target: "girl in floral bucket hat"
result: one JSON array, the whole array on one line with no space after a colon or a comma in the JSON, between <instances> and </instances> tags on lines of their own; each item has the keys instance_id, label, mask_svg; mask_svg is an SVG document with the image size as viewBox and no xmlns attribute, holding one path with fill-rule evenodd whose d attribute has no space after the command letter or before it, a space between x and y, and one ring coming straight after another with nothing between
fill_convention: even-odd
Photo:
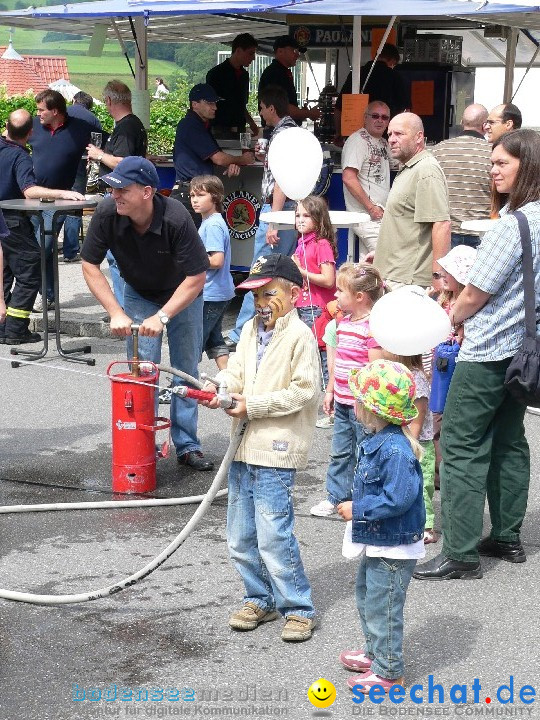
<instances>
[{"instance_id":1,"label":"girl in floral bucket hat","mask_svg":"<svg viewBox=\"0 0 540 720\"><path fill-rule=\"evenodd\" d=\"M387 693L393 685L402 685L404 670L402 647L403 639L403 615L406 593L417 559L425 557L423 534L425 519L422 476L418 458L422 451L406 426L418 415L415 405L415 383L412 373L401 363L387 360L378 360L349 373L349 386L356 400L355 410L357 418L372 433L360 444L353 484L352 500L338 504L338 513L347 523L342 553L347 557L361 556L356 585L356 601L365 642L363 649L343 650L339 659L346 668L360 673L350 677L346 684L357 693L368 693L371 687L379 684Z\"/></svg>"}]
</instances>

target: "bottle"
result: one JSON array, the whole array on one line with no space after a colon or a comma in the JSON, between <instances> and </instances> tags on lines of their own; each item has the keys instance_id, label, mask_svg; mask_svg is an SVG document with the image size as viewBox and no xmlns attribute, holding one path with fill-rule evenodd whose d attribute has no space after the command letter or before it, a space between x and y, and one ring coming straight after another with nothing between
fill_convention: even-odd
<instances>
[{"instance_id":1,"label":"bottle","mask_svg":"<svg viewBox=\"0 0 540 720\"><path fill-rule=\"evenodd\" d=\"M435 350L434 357L434 365L430 397L429 404L429 408L432 412L439 413L443 412L452 376L455 368L456 362L460 347L458 343L453 341L447 341L438 345Z\"/></svg>"}]
</instances>

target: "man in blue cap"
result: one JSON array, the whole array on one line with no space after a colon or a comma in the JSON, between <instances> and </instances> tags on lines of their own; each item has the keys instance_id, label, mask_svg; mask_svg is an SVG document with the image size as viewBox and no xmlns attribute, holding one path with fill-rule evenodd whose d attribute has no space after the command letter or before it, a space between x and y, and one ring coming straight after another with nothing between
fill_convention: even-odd
<instances>
[{"instance_id":1,"label":"man in blue cap","mask_svg":"<svg viewBox=\"0 0 540 720\"><path fill-rule=\"evenodd\" d=\"M128 357L132 356L131 341L131 324L139 324L139 358L159 363L163 329L167 330L171 366L197 377L202 345L202 292L209 263L205 248L186 210L179 201L156 194L158 183L157 171L151 162L139 156L128 156L121 161L112 172L101 179L111 187L111 195L100 203L91 221L81 253L83 274L90 290L110 315L110 327L113 334L128 337ZM172 437L179 463L201 470L212 470L214 465L203 456L197 434L197 405L195 401L181 398L173 394L171 407ZM125 282L124 309L118 303L100 267L108 250L112 251Z\"/></svg>"},{"instance_id":2,"label":"man in blue cap","mask_svg":"<svg viewBox=\"0 0 540 720\"><path fill-rule=\"evenodd\" d=\"M214 165L226 168L224 173L230 177L240 174L240 166L252 165L255 161L253 152L244 152L241 156L232 155L221 150L210 130L210 123L216 116L217 102L221 100L212 86L204 82L192 87L189 93L190 108L183 119L178 123L173 152L173 157L176 174L176 181L171 196L181 201L190 213L197 227L201 224L201 217L192 211L189 193L189 183L192 178L199 175L214 175Z\"/></svg>"}]
</instances>

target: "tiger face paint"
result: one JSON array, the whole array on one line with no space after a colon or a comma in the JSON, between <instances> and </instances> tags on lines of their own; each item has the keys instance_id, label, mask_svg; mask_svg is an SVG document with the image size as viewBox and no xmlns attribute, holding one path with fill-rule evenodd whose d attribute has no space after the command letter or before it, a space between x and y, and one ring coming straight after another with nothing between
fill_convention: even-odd
<instances>
[{"instance_id":1,"label":"tiger face paint","mask_svg":"<svg viewBox=\"0 0 540 720\"><path fill-rule=\"evenodd\" d=\"M283 317L293 309L298 293L298 287L287 288L283 287L279 280L274 279L261 287L252 290L253 293L256 313L261 320L266 330L270 330L274 328L278 318Z\"/></svg>"}]
</instances>

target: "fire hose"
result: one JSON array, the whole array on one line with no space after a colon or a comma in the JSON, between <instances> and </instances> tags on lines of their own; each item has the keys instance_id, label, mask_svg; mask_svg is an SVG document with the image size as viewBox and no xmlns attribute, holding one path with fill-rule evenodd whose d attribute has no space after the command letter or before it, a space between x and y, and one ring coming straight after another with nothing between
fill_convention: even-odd
<instances>
[{"instance_id":1,"label":"fire hose","mask_svg":"<svg viewBox=\"0 0 540 720\"><path fill-rule=\"evenodd\" d=\"M50 595L27 593L0 588L0 598L24 603L44 605L60 605L80 603L111 596L133 585L146 577L163 564L187 539L208 511L214 499L227 493L226 489L219 491L220 486L226 478L229 467L233 460L246 428L247 420L238 425L216 475L205 495L179 498L124 501L109 501L93 503L64 503L18 506L0 506L0 514L41 511L146 507L200 503L190 519L173 541L158 555L141 569L127 577L105 587L77 594ZM195 378L174 368L160 365L160 370L180 377L196 387L196 391L182 386L176 386L178 394L203 399L216 396L201 390L202 384ZM222 407L232 407L231 399L222 395L220 403Z\"/></svg>"}]
</instances>

